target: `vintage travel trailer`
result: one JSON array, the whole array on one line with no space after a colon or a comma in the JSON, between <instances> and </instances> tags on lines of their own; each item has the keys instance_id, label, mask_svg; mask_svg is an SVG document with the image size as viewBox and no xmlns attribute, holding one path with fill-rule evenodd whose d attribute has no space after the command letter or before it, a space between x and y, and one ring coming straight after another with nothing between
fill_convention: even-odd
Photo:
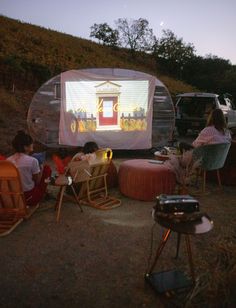
<instances>
[{"instance_id":1,"label":"vintage travel trailer","mask_svg":"<svg viewBox=\"0 0 236 308\"><path fill-rule=\"evenodd\" d=\"M96 141L99 146L115 149L147 149L164 145L172 138L175 123L174 108L170 94L164 84L154 76L142 72L123 69L97 68L95 69L71 70L54 77L42 85L33 97L28 113L27 121L30 132L35 139L48 147L81 146L88 141Z\"/></svg>"}]
</instances>

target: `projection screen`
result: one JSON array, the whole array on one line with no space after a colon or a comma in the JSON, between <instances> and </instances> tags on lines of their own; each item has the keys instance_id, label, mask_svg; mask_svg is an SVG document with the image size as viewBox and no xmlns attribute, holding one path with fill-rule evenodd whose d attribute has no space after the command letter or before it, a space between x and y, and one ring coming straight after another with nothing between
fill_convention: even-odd
<instances>
[{"instance_id":1,"label":"projection screen","mask_svg":"<svg viewBox=\"0 0 236 308\"><path fill-rule=\"evenodd\" d=\"M151 76L140 77L116 76L104 76L78 71L69 71L61 74L61 105L59 131L59 143L74 146L82 145L89 140L94 140L101 146L108 146L113 148L140 149L151 147L152 121L152 102L155 86L155 78Z\"/></svg>"}]
</instances>

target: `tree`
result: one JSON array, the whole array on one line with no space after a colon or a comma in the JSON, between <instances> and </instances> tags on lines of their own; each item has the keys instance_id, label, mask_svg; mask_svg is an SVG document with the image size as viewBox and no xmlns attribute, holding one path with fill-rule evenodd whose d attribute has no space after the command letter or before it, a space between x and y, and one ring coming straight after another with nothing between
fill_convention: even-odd
<instances>
[{"instance_id":1,"label":"tree","mask_svg":"<svg viewBox=\"0 0 236 308\"><path fill-rule=\"evenodd\" d=\"M235 108L236 106L236 66L234 65L235 66L231 66L231 68L225 72L224 77L222 81L222 86L224 90L224 92L228 92L232 94L233 96Z\"/></svg>"},{"instance_id":2,"label":"tree","mask_svg":"<svg viewBox=\"0 0 236 308\"><path fill-rule=\"evenodd\" d=\"M90 27L91 31L90 33L90 37L93 37L97 39L105 45L107 46L116 47L118 43L119 37L119 33L117 30L113 30L107 23L97 24L95 23L94 25Z\"/></svg>"},{"instance_id":3,"label":"tree","mask_svg":"<svg viewBox=\"0 0 236 308\"><path fill-rule=\"evenodd\" d=\"M200 89L211 92L222 92L223 90L222 86L224 83L224 79L227 78L226 72L228 72L232 66L229 61L212 55L208 55L204 57L197 56L193 58L185 65L184 76L184 80ZM226 92L230 92L228 88Z\"/></svg>"},{"instance_id":4,"label":"tree","mask_svg":"<svg viewBox=\"0 0 236 308\"><path fill-rule=\"evenodd\" d=\"M171 74L181 77L184 66L189 61L194 57L195 47L190 43L184 43L182 38L178 38L172 31L167 29L168 30L163 30L163 35L160 39L155 42L153 50L153 54L155 57L158 64L160 64L163 70Z\"/></svg>"},{"instance_id":5,"label":"tree","mask_svg":"<svg viewBox=\"0 0 236 308\"><path fill-rule=\"evenodd\" d=\"M149 27L149 23L146 19L140 18L137 20L129 20L125 18L120 18L114 23L116 23L120 38L120 45L124 47L130 48L131 52L134 56L135 51L150 51L155 41L155 37L153 34L153 30Z\"/></svg>"}]
</instances>

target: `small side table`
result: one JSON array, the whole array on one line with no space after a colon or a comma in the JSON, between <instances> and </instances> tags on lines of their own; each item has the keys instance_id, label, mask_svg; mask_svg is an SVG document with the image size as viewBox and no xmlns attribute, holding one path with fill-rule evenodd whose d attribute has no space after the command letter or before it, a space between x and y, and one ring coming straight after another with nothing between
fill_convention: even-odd
<instances>
[{"instance_id":1,"label":"small side table","mask_svg":"<svg viewBox=\"0 0 236 308\"><path fill-rule=\"evenodd\" d=\"M210 217L203 213L203 216L197 220L184 222L175 222L169 219L158 217L155 218L156 222L161 226L165 228L160 244L157 248L156 253L154 260L145 276L146 282L147 280L158 293L164 293L173 290L186 288L191 286L195 284L195 274L192 253L190 238L191 235L202 234L210 231L213 227L213 222ZM190 270L192 281L191 281L185 276L183 272L175 270L170 271L166 271L154 273L153 271L158 260L167 242L170 237L171 232L177 232L178 234L177 252L176 256L178 256L179 245L180 241L180 237L182 234L185 235L185 240L187 251Z\"/></svg>"}]
</instances>

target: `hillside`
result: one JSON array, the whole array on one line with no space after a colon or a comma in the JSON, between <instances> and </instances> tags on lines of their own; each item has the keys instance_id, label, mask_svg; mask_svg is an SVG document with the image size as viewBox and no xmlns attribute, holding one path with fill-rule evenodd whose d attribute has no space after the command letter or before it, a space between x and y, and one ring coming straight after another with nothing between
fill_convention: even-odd
<instances>
[{"instance_id":1,"label":"hillside","mask_svg":"<svg viewBox=\"0 0 236 308\"><path fill-rule=\"evenodd\" d=\"M9 153L11 141L17 130L21 128L26 128L26 116L29 105L34 94L41 85L49 79L63 71L74 69L105 67L110 67L130 69L141 71L157 76L167 87L173 97L180 92L192 91L193 87L167 76L160 75L155 62L151 56L143 53L138 54L133 59L127 49L113 49L90 41L40 27L25 23L2 16L0 16L0 72L1 76L0 85L0 102L1 106L0 123L1 145L2 153Z\"/></svg>"}]
</instances>

